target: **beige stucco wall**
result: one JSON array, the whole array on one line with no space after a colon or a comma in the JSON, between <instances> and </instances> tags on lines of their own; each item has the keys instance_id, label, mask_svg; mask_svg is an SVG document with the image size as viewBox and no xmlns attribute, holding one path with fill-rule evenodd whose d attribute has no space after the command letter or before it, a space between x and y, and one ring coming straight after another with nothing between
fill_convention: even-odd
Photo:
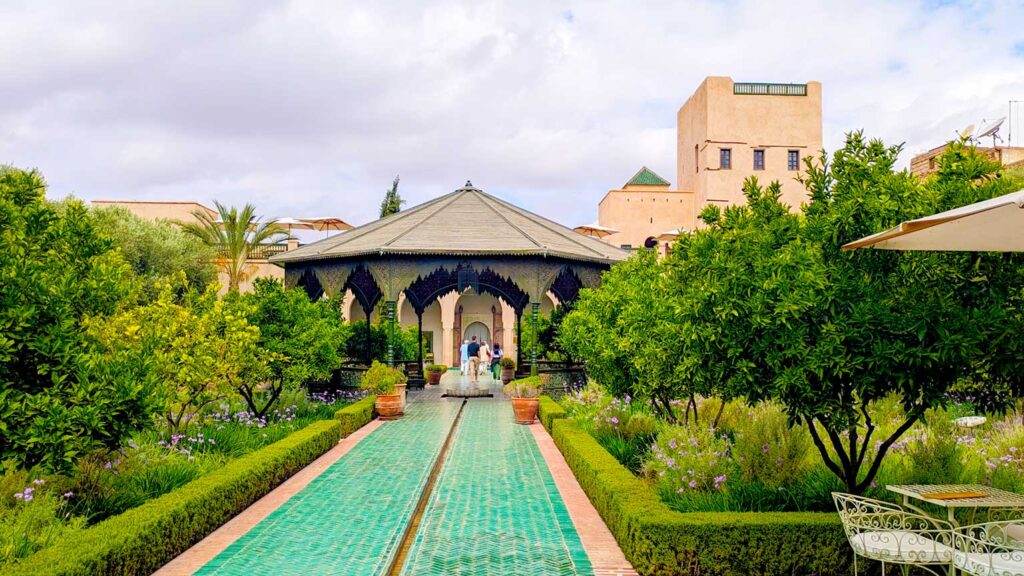
<instances>
[{"instance_id":1,"label":"beige stucco wall","mask_svg":"<svg viewBox=\"0 0 1024 576\"><path fill-rule=\"evenodd\" d=\"M733 94L733 80L727 77L708 77L680 109L677 116L677 184L680 189L694 191L695 198L694 216L698 215L706 204L726 205L745 202L741 189L745 178L754 175L764 186L777 179L782 185L782 200L794 208L807 198L805 190L795 179L800 171L788 170L788 150L800 151L802 171L804 158L818 153L822 146L822 95L820 82L807 82L807 96L745 95ZM719 169L719 151L723 148L732 149L732 169ZM754 149L765 149L765 170L753 170Z\"/></svg>"},{"instance_id":2,"label":"beige stucco wall","mask_svg":"<svg viewBox=\"0 0 1024 576\"><path fill-rule=\"evenodd\" d=\"M257 278L273 278L284 281L284 269L264 259L262 260L249 260L250 269L248 273L249 279L240 283L239 287L239 291L243 293L253 290L253 280ZM220 285L219 295L227 293L228 278L226 272L218 271L217 280Z\"/></svg>"},{"instance_id":3,"label":"beige stucco wall","mask_svg":"<svg viewBox=\"0 0 1024 576\"><path fill-rule=\"evenodd\" d=\"M95 200L90 203L93 207L118 207L126 209L138 217L149 220L162 219L190 223L195 221L194 211L204 211L211 215L216 215L215 211L197 202L184 201L180 202L134 201Z\"/></svg>"},{"instance_id":4,"label":"beige stucco wall","mask_svg":"<svg viewBox=\"0 0 1024 576\"><path fill-rule=\"evenodd\" d=\"M924 177L936 172L938 168L937 160L944 154L948 146L944 144L915 156L910 160L910 172L920 177ZM1024 161L1024 147L977 147L977 151L990 159L999 161L1005 166Z\"/></svg>"},{"instance_id":5,"label":"beige stucco wall","mask_svg":"<svg viewBox=\"0 0 1024 576\"><path fill-rule=\"evenodd\" d=\"M598 205L598 224L620 231L601 239L608 243L615 246L642 247L647 238L659 235L667 231L680 228L690 229L694 216L694 195L689 192L671 191L668 187L646 186L627 186L626 188L609 191Z\"/></svg>"}]
</instances>

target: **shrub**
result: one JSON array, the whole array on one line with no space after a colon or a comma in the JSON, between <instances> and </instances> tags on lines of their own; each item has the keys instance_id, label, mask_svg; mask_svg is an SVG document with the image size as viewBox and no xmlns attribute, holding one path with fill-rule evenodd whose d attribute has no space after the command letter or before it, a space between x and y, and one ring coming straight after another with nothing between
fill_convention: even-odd
<instances>
[{"instance_id":1,"label":"shrub","mask_svg":"<svg viewBox=\"0 0 1024 576\"><path fill-rule=\"evenodd\" d=\"M516 369L516 364L514 359L510 357L502 357L499 362L500 367L504 369Z\"/></svg>"},{"instance_id":2,"label":"shrub","mask_svg":"<svg viewBox=\"0 0 1024 576\"><path fill-rule=\"evenodd\" d=\"M769 487L778 488L788 486L798 481L808 469L811 440L806 429L801 426L790 426L786 416L778 406L771 404L764 404L749 410L746 417L735 421L735 434L733 456L745 480L749 482L759 482Z\"/></svg>"},{"instance_id":3,"label":"shrub","mask_svg":"<svg viewBox=\"0 0 1024 576\"><path fill-rule=\"evenodd\" d=\"M539 396L543 388L543 382L539 376L530 376L525 378L510 381L503 389L504 393L508 396L515 398L535 398Z\"/></svg>"},{"instance_id":4,"label":"shrub","mask_svg":"<svg viewBox=\"0 0 1024 576\"><path fill-rule=\"evenodd\" d=\"M644 482L634 476L573 421L568 419L553 419L553 438L579 482L613 534L625 554L640 574L720 576L786 576L794 574L815 574L819 576L849 575L853 572L850 549L836 514L810 513L681 513L670 510Z\"/></svg>"},{"instance_id":5,"label":"shrub","mask_svg":"<svg viewBox=\"0 0 1024 576\"><path fill-rule=\"evenodd\" d=\"M374 406L376 398L373 396L368 396L352 404L342 408L336 412L335 418L341 422L341 436L346 437L373 419Z\"/></svg>"},{"instance_id":6,"label":"shrub","mask_svg":"<svg viewBox=\"0 0 1024 576\"><path fill-rule=\"evenodd\" d=\"M447 366L442 365L438 364L429 364L426 368L426 372L437 373L443 373L447 371Z\"/></svg>"},{"instance_id":7,"label":"shrub","mask_svg":"<svg viewBox=\"0 0 1024 576\"><path fill-rule=\"evenodd\" d=\"M10 567L7 573L13 576L47 574L59 576L140 574L154 571L257 500L284 480L334 446L340 438L341 424L336 421L322 421L314 424L264 449L231 462L175 491L86 529L75 532L57 543Z\"/></svg>"},{"instance_id":8,"label":"shrub","mask_svg":"<svg viewBox=\"0 0 1024 576\"><path fill-rule=\"evenodd\" d=\"M51 494L42 478L30 483L27 473L19 472L4 476L0 483L3 491L0 495L0 566L25 557L80 529L85 519L65 516L69 500L73 495L69 491L63 495Z\"/></svg>"},{"instance_id":9,"label":"shrub","mask_svg":"<svg viewBox=\"0 0 1024 576\"><path fill-rule=\"evenodd\" d=\"M725 490L729 477L733 475L734 467L730 454L731 444L727 437L709 428L698 426L671 426L664 429L659 435L644 465L645 474L656 481L659 489L665 495L679 494L690 491Z\"/></svg>"},{"instance_id":10,"label":"shrub","mask_svg":"<svg viewBox=\"0 0 1024 576\"><path fill-rule=\"evenodd\" d=\"M907 467L905 482L911 484L958 484L962 470L963 452L953 425L944 413L939 412L929 419L929 427L918 436L905 438Z\"/></svg>"},{"instance_id":11,"label":"shrub","mask_svg":"<svg viewBox=\"0 0 1024 576\"><path fill-rule=\"evenodd\" d=\"M539 402L538 417L542 424L550 433L552 429L553 420L569 417L566 411L558 402L547 396L541 396Z\"/></svg>"},{"instance_id":12,"label":"shrub","mask_svg":"<svg viewBox=\"0 0 1024 576\"><path fill-rule=\"evenodd\" d=\"M395 394L396 386L406 382L407 378L400 370L386 366L375 360L371 366L365 373L362 378L360 384L360 388L372 394L383 395L388 395Z\"/></svg>"},{"instance_id":13,"label":"shrub","mask_svg":"<svg viewBox=\"0 0 1024 576\"><path fill-rule=\"evenodd\" d=\"M92 207L91 213L100 232L111 240L142 282L146 299L155 298L159 292L158 285L180 272L184 272L188 285L201 292L216 280L215 250L185 233L179 226L168 220L147 220L136 216L123 207Z\"/></svg>"},{"instance_id":14,"label":"shrub","mask_svg":"<svg viewBox=\"0 0 1024 576\"><path fill-rule=\"evenodd\" d=\"M110 315L134 300L137 288L132 271L106 237L98 232L87 209L78 201L67 202L60 211L44 199L46 185L39 173L0 166L0 363L0 461L11 459L26 469L41 464L47 471L67 471L82 455L98 449L118 447L130 434L149 425L157 407L152 392L156 383L147 370L146 359L135 352L115 357L104 356L85 332L85 318Z\"/></svg>"}]
</instances>

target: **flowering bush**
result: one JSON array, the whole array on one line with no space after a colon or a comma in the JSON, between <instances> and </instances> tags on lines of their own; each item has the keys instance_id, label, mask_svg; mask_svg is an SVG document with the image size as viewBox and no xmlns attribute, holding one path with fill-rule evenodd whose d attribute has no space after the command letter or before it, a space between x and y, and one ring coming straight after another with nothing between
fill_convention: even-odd
<instances>
[{"instance_id":1,"label":"flowering bush","mask_svg":"<svg viewBox=\"0 0 1024 576\"><path fill-rule=\"evenodd\" d=\"M598 385L592 383L586 387L566 395L562 402L568 414L573 418L621 463L634 472L639 472L643 465L643 461L661 426L660 422L640 405L632 401L629 396L619 399L608 394Z\"/></svg>"},{"instance_id":2,"label":"flowering bush","mask_svg":"<svg viewBox=\"0 0 1024 576\"><path fill-rule=\"evenodd\" d=\"M644 474L655 481L663 495L680 494L690 491L724 491L735 472L735 465L731 457L732 444L727 436L705 427L670 426L664 429L658 436L644 465Z\"/></svg>"},{"instance_id":3,"label":"flowering bush","mask_svg":"<svg viewBox=\"0 0 1024 576\"><path fill-rule=\"evenodd\" d=\"M745 480L749 482L759 482L770 487L783 487L797 482L806 472L812 463L809 457L811 453L811 439L806 429L800 426L789 426L786 416L778 405L763 404L747 410L745 418L739 418L734 422L735 436L733 451L734 458Z\"/></svg>"},{"instance_id":4,"label":"flowering bush","mask_svg":"<svg viewBox=\"0 0 1024 576\"><path fill-rule=\"evenodd\" d=\"M67 510L69 502L74 496L73 492L53 493L53 489L61 489L48 485L41 477L28 482L28 475L24 473L15 473L4 476L0 483L0 534L0 565L26 556L50 544L67 533L81 528L85 523L84 519L72 516Z\"/></svg>"}]
</instances>

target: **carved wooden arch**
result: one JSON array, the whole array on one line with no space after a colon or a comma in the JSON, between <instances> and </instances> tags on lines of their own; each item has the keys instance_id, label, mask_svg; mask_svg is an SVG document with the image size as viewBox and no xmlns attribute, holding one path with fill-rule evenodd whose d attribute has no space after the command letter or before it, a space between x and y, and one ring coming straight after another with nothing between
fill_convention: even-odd
<instances>
[{"instance_id":1,"label":"carved wooden arch","mask_svg":"<svg viewBox=\"0 0 1024 576\"><path fill-rule=\"evenodd\" d=\"M350 273L342 286L342 291L350 289L368 316L383 296L383 294L374 278L366 268L362 266L358 266Z\"/></svg>"},{"instance_id":2,"label":"carved wooden arch","mask_svg":"<svg viewBox=\"0 0 1024 576\"><path fill-rule=\"evenodd\" d=\"M529 301L529 295L511 280L486 267L481 271L468 262L462 262L451 270L441 266L425 276L420 276L405 289L405 293L414 309L420 314L435 301L442 296L453 291L459 291L469 286L481 293L485 293L502 299L518 313L522 313Z\"/></svg>"},{"instance_id":3,"label":"carved wooden arch","mask_svg":"<svg viewBox=\"0 0 1024 576\"><path fill-rule=\"evenodd\" d=\"M319 279L313 270L305 269L301 274L296 283L296 287L302 288L310 299L310 300L315 301L323 297L325 291Z\"/></svg>"},{"instance_id":4,"label":"carved wooden arch","mask_svg":"<svg viewBox=\"0 0 1024 576\"><path fill-rule=\"evenodd\" d=\"M551 284L550 291L553 292L563 306L571 307L579 295L580 290L583 286L582 282L576 274L571 268L565 267L559 274Z\"/></svg>"}]
</instances>

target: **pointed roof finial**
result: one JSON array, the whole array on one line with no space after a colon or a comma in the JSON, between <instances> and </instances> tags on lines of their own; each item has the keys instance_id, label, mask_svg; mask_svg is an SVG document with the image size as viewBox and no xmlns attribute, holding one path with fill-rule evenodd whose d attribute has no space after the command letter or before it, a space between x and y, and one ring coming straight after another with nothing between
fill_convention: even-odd
<instances>
[{"instance_id":1,"label":"pointed roof finial","mask_svg":"<svg viewBox=\"0 0 1024 576\"><path fill-rule=\"evenodd\" d=\"M467 188L472 188L473 186L472 182L471 181L467 179L465 186Z\"/></svg>"}]
</instances>

